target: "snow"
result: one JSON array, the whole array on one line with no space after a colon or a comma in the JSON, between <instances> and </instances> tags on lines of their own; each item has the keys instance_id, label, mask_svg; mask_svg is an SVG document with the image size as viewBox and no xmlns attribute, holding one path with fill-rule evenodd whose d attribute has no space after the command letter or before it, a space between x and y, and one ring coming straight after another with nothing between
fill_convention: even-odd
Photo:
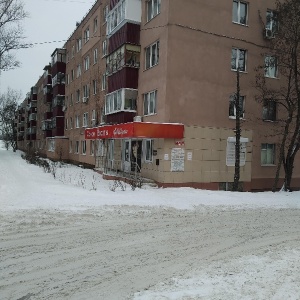
<instances>
[{"instance_id":1,"label":"snow","mask_svg":"<svg viewBox=\"0 0 300 300\"><path fill-rule=\"evenodd\" d=\"M188 188L164 189L149 187L133 190L127 184L125 192L119 188L111 192L113 182L103 180L97 172L65 164L56 168L56 178L50 173L45 173L42 168L28 164L21 157L21 152L7 151L0 146L0 299L123 299L150 300L159 299L300 299L300 245L299 240L300 192L286 193L238 193L218 191L199 190Z\"/></svg>"}]
</instances>

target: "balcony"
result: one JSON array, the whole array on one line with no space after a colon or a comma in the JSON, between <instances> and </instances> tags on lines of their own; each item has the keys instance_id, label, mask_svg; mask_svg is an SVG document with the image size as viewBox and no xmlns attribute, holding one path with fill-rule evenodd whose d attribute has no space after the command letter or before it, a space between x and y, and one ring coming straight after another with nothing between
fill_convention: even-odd
<instances>
[{"instance_id":1,"label":"balcony","mask_svg":"<svg viewBox=\"0 0 300 300\"><path fill-rule=\"evenodd\" d=\"M29 116L29 120L28 118L29 122L32 121L36 121L37 119L37 114L35 113L31 113Z\"/></svg>"},{"instance_id":2,"label":"balcony","mask_svg":"<svg viewBox=\"0 0 300 300\"><path fill-rule=\"evenodd\" d=\"M57 48L53 53L52 55L51 68L52 77L54 77L57 73L62 72L60 73L65 73L66 67L66 49L61 49Z\"/></svg>"},{"instance_id":3,"label":"balcony","mask_svg":"<svg viewBox=\"0 0 300 300\"><path fill-rule=\"evenodd\" d=\"M105 115L107 115L122 112L136 112L136 110L137 90L133 89L121 89L106 95L105 102Z\"/></svg>"},{"instance_id":4,"label":"balcony","mask_svg":"<svg viewBox=\"0 0 300 300\"><path fill-rule=\"evenodd\" d=\"M52 130L53 128L52 124L52 120L44 120L43 122L42 120L42 125L41 127L42 131Z\"/></svg>"},{"instance_id":5,"label":"balcony","mask_svg":"<svg viewBox=\"0 0 300 300\"><path fill-rule=\"evenodd\" d=\"M107 35L111 35L119 29L124 24L128 21L132 21L134 23L140 23L141 21L141 12L142 10L141 5L141 1L139 0L121 0L114 6L108 14L107 19Z\"/></svg>"},{"instance_id":6,"label":"balcony","mask_svg":"<svg viewBox=\"0 0 300 300\"><path fill-rule=\"evenodd\" d=\"M18 124L18 128L24 127L25 125L25 121L20 121Z\"/></svg>"},{"instance_id":7,"label":"balcony","mask_svg":"<svg viewBox=\"0 0 300 300\"><path fill-rule=\"evenodd\" d=\"M26 129L26 134L28 135L32 135L36 134L36 127L31 127Z\"/></svg>"},{"instance_id":8,"label":"balcony","mask_svg":"<svg viewBox=\"0 0 300 300\"><path fill-rule=\"evenodd\" d=\"M60 106L62 106L60 107L64 106L65 100L65 96L63 95L58 95L54 97L52 101L52 105L53 107Z\"/></svg>"}]
</instances>

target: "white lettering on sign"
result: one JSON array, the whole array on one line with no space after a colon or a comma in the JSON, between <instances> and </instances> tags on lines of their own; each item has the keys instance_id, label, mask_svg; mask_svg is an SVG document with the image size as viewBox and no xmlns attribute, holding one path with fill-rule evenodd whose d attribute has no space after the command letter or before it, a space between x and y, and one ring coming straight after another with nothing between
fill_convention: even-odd
<instances>
[{"instance_id":1,"label":"white lettering on sign","mask_svg":"<svg viewBox=\"0 0 300 300\"><path fill-rule=\"evenodd\" d=\"M121 128L115 128L113 132L114 135L124 135L128 133L128 130L124 130Z\"/></svg>"},{"instance_id":2,"label":"white lettering on sign","mask_svg":"<svg viewBox=\"0 0 300 300\"><path fill-rule=\"evenodd\" d=\"M98 127L97 132L97 137L103 137L108 136L108 130L100 130Z\"/></svg>"},{"instance_id":3,"label":"white lettering on sign","mask_svg":"<svg viewBox=\"0 0 300 300\"><path fill-rule=\"evenodd\" d=\"M87 131L87 138L94 138L96 135L97 134L93 131Z\"/></svg>"}]
</instances>

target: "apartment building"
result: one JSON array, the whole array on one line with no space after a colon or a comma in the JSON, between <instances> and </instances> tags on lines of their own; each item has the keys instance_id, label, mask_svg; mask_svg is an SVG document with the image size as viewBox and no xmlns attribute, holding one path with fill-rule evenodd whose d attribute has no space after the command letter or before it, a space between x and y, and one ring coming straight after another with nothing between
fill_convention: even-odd
<instances>
[{"instance_id":1,"label":"apartment building","mask_svg":"<svg viewBox=\"0 0 300 300\"><path fill-rule=\"evenodd\" d=\"M32 143L34 135L28 135L31 146L46 147L45 155L53 159L64 159L76 163L94 167L102 173L105 178L112 178L116 174L138 172L144 177L152 179L162 186L187 186L212 189L227 189L233 181L235 153L235 118L236 112L233 99L236 90L237 70L239 66L241 94L240 101L243 112L242 118L241 159L241 180L244 190L257 190L270 189L275 175L279 137L271 134L278 126L277 120L282 113L275 103L271 105L255 101L256 91L254 85L257 66L262 65L269 57L261 49L267 47L276 25L272 17L275 0L245 2L237 0L218 1L166 0L108 0L97 1L72 34L63 49L56 49L52 56L65 51L65 71L60 71L65 77L65 94L54 92L56 72L51 65L52 86L51 119L58 126L60 118L64 119L64 132L51 130L51 136L38 137L38 143ZM265 70L266 80L275 85L281 80L280 71L275 66ZM293 186L300 187L299 155L295 165ZM31 106L35 94L32 90L26 104L30 106L29 112L34 113ZM31 134L35 122L31 120L26 123ZM54 101L56 95L64 96L64 101ZM37 115L42 110L37 99ZM55 110L55 103L61 106L61 110ZM19 111L20 121L23 114L22 106Z\"/></svg>"}]
</instances>

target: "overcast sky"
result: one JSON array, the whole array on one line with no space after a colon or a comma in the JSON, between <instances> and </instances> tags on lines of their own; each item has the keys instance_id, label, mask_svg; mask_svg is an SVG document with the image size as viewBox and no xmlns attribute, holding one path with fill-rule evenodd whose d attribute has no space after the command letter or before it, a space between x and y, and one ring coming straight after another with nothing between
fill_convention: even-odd
<instances>
[{"instance_id":1,"label":"overcast sky","mask_svg":"<svg viewBox=\"0 0 300 300\"><path fill-rule=\"evenodd\" d=\"M43 69L50 61L51 55L55 49L63 46L64 42L76 28L76 21L81 21L86 14L95 2L95 0L23 0L26 10L31 15L23 22L25 34L29 43L33 43L35 47L17 51L16 55L21 64L20 68L13 70L1 72L0 79L0 94L5 93L8 87L21 91L23 99L24 100L26 94L43 73Z\"/></svg>"}]
</instances>

